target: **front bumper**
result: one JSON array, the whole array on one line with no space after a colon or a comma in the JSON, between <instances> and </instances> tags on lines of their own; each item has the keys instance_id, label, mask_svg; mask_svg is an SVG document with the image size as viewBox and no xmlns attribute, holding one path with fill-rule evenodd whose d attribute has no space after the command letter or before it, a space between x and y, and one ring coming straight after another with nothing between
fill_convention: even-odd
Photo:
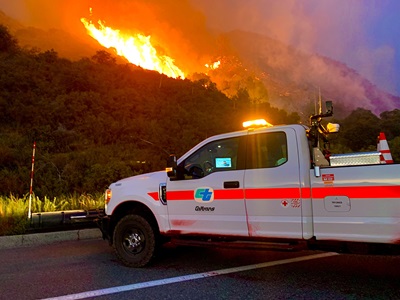
<instances>
[{"instance_id":1,"label":"front bumper","mask_svg":"<svg viewBox=\"0 0 400 300\"><path fill-rule=\"evenodd\" d=\"M102 232L102 236L104 240L108 240L111 244L112 242L112 238L111 221L109 216L107 215L102 215L95 219L94 221L101 231Z\"/></svg>"}]
</instances>

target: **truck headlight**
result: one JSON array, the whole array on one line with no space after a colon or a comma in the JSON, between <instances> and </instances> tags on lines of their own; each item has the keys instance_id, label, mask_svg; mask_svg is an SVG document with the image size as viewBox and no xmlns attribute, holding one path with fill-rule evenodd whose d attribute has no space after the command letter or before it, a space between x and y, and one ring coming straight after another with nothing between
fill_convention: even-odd
<instances>
[{"instance_id":1,"label":"truck headlight","mask_svg":"<svg viewBox=\"0 0 400 300\"><path fill-rule=\"evenodd\" d=\"M107 189L105 192L105 204L107 205L110 201L112 196L112 192L111 189Z\"/></svg>"}]
</instances>

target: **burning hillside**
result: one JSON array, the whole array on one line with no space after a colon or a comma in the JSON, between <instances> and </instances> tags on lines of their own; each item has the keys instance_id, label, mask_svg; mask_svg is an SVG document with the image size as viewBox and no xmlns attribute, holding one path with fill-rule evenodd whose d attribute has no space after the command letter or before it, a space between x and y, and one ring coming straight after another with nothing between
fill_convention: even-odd
<instances>
[{"instance_id":1,"label":"burning hillside","mask_svg":"<svg viewBox=\"0 0 400 300\"><path fill-rule=\"evenodd\" d=\"M174 64L174 60L168 56L158 54L156 49L151 42L151 36L145 36L141 34L137 34L133 36L121 33L118 29L113 29L104 25L102 21L98 20L98 26L96 26L90 21L84 18L80 19L87 30L89 35L99 42L103 47L115 49L116 54L124 57L131 63L149 70L153 70L173 78L185 78L184 73Z\"/></svg>"},{"instance_id":2,"label":"burning hillside","mask_svg":"<svg viewBox=\"0 0 400 300\"><path fill-rule=\"evenodd\" d=\"M46 50L53 49L63 56L74 59L93 55L96 50L107 48L112 52L143 68L157 71L173 78L203 79L213 81L219 89L231 98L249 97L253 104L268 101L274 106L292 111L302 111L309 112L320 88L323 97L334 101L344 114L358 107L364 107L376 113L400 107L400 99L382 91L344 65L321 56L301 52L286 45L263 36L239 31L216 35L207 28L205 15L193 8L189 0L178 1L172 0L117 0L85 1L20 0L30 17L23 20L32 27L15 28L14 32L21 44ZM88 16L90 7L94 7L92 13Z\"/></svg>"}]
</instances>

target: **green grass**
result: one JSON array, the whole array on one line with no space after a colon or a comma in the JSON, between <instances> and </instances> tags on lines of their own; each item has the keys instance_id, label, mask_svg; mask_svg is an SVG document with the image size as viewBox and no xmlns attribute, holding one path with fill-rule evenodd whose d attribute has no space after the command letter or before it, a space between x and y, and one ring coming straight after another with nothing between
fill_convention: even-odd
<instances>
[{"instance_id":1,"label":"green grass","mask_svg":"<svg viewBox=\"0 0 400 300\"><path fill-rule=\"evenodd\" d=\"M11 194L8 196L0 196L0 235L24 234L29 227L30 220L28 219L29 201L29 194L19 197ZM53 212L71 210L86 210L104 208L104 194L99 193L95 195L84 194L80 195L76 194L62 196L51 199L45 196L41 199L32 194L32 200L31 213Z\"/></svg>"}]
</instances>

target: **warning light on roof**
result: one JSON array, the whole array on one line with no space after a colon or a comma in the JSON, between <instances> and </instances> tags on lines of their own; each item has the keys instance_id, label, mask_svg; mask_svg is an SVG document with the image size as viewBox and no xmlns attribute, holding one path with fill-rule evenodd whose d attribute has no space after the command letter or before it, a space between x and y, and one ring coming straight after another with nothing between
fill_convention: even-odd
<instances>
[{"instance_id":1,"label":"warning light on roof","mask_svg":"<svg viewBox=\"0 0 400 300\"><path fill-rule=\"evenodd\" d=\"M246 128L262 127L265 126L270 127L274 126L266 121L267 120L261 119L255 119L257 120L252 120L243 122L243 127Z\"/></svg>"}]
</instances>

